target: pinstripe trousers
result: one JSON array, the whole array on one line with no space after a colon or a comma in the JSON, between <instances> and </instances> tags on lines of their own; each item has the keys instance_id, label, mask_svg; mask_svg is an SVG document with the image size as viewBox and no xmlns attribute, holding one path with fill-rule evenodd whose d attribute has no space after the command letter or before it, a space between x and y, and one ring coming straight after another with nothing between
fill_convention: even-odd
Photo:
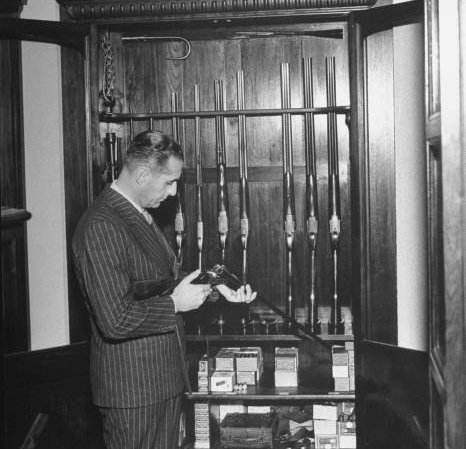
<instances>
[{"instance_id":1,"label":"pinstripe trousers","mask_svg":"<svg viewBox=\"0 0 466 449\"><path fill-rule=\"evenodd\" d=\"M176 449L178 446L180 414L181 416L182 394L177 396L158 402L153 405L143 407L127 408L98 408L103 417L104 440L107 449Z\"/></svg>"}]
</instances>

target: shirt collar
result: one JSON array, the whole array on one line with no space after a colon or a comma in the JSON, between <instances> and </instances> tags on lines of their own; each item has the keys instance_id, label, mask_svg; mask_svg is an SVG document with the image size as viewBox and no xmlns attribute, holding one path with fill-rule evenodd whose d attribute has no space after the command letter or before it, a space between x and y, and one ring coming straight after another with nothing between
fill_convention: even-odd
<instances>
[{"instance_id":1,"label":"shirt collar","mask_svg":"<svg viewBox=\"0 0 466 449\"><path fill-rule=\"evenodd\" d=\"M142 213L147 212L143 208L132 199L124 192L120 189L116 182L116 180L114 180L111 185L110 188L117 192L130 202L137 210L138 212Z\"/></svg>"}]
</instances>

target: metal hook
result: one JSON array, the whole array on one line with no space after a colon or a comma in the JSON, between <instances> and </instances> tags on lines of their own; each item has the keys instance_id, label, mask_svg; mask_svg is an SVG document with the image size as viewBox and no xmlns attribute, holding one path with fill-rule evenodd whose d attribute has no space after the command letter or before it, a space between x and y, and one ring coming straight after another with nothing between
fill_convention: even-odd
<instances>
[{"instance_id":1,"label":"metal hook","mask_svg":"<svg viewBox=\"0 0 466 449\"><path fill-rule=\"evenodd\" d=\"M150 41L154 40L167 41L180 41L184 43L187 49L186 53L184 55L177 57L169 57L165 59L172 60L184 60L188 58L191 52L191 46L190 42L186 39L182 37L178 36L143 36L125 36L121 38L122 40L133 41Z\"/></svg>"}]
</instances>

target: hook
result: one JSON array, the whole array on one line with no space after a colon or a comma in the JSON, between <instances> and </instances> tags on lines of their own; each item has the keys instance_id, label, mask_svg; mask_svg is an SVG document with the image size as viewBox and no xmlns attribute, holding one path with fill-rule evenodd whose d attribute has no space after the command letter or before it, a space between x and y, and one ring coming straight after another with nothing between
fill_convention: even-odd
<instances>
[{"instance_id":1,"label":"hook","mask_svg":"<svg viewBox=\"0 0 466 449\"><path fill-rule=\"evenodd\" d=\"M121 38L122 40L133 41L150 41L154 40L169 41L180 41L184 43L187 49L185 54L181 56L175 57L168 57L167 60L184 60L188 58L191 52L191 46L190 42L186 39L182 37L178 36L148 36L142 35L144 36L125 36Z\"/></svg>"}]
</instances>

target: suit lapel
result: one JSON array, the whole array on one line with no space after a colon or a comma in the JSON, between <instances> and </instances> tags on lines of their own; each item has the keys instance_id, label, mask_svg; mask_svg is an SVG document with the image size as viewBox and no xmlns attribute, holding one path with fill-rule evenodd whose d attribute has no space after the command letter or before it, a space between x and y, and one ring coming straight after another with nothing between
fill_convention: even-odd
<instances>
[{"instance_id":1,"label":"suit lapel","mask_svg":"<svg viewBox=\"0 0 466 449\"><path fill-rule=\"evenodd\" d=\"M112 208L128 226L130 232L134 238L140 245L146 256L154 261L157 267L161 269L168 269L170 275L172 274L175 260L174 252L166 240L164 235L155 223L150 225L146 221L144 217L133 205L117 192L109 188L105 196Z\"/></svg>"}]
</instances>

